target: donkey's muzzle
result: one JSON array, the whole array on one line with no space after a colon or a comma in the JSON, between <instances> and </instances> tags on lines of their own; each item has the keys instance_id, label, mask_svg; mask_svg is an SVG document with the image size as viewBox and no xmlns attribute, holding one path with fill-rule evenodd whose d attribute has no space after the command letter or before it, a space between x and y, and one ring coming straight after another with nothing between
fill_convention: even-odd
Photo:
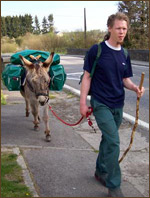
<instances>
[{"instance_id":1,"label":"donkey's muzzle","mask_svg":"<svg viewBox=\"0 0 150 198\"><path fill-rule=\"evenodd\" d=\"M44 95L39 95L38 98L38 100L41 106L43 106L48 102L49 98L48 96Z\"/></svg>"}]
</instances>

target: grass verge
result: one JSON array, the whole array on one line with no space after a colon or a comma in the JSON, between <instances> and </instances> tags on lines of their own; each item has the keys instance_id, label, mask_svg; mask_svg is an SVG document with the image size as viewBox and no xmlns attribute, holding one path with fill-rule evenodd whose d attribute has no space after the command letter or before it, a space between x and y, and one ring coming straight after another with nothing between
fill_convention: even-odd
<instances>
[{"instance_id":1,"label":"grass verge","mask_svg":"<svg viewBox=\"0 0 150 198\"><path fill-rule=\"evenodd\" d=\"M1 105L6 105L7 104L5 95L3 93L1 89Z\"/></svg>"},{"instance_id":2,"label":"grass verge","mask_svg":"<svg viewBox=\"0 0 150 198\"><path fill-rule=\"evenodd\" d=\"M17 160L17 155L15 154L10 153L6 152L2 152L1 157L1 197L32 197L32 195L29 190L24 183L22 174L22 170L20 166L18 164L16 160Z\"/></svg>"}]
</instances>

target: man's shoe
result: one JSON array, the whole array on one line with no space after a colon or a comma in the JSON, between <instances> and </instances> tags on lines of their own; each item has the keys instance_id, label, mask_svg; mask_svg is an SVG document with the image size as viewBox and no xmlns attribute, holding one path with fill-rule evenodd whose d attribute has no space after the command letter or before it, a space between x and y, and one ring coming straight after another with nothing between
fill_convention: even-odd
<instances>
[{"instance_id":1,"label":"man's shoe","mask_svg":"<svg viewBox=\"0 0 150 198\"><path fill-rule=\"evenodd\" d=\"M95 171L95 176L96 180L100 182L102 185L106 187L106 183L103 177L98 175Z\"/></svg>"},{"instance_id":2,"label":"man's shoe","mask_svg":"<svg viewBox=\"0 0 150 198\"><path fill-rule=\"evenodd\" d=\"M120 188L117 188L113 189L108 189L108 197L124 197L124 196Z\"/></svg>"}]
</instances>

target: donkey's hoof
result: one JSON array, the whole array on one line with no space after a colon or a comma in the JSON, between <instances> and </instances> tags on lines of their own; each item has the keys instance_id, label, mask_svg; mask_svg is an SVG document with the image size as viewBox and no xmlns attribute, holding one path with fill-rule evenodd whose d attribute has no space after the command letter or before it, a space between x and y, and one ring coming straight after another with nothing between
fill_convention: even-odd
<instances>
[{"instance_id":1,"label":"donkey's hoof","mask_svg":"<svg viewBox=\"0 0 150 198\"><path fill-rule=\"evenodd\" d=\"M37 131L39 131L39 126L34 126L34 130Z\"/></svg>"},{"instance_id":2,"label":"donkey's hoof","mask_svg":"<svg viewBox=\"0 0 150 198\"><path fill-rule=\"evenodd\" d=\"M51 141L51 136L50 135L46 135L46 141L49 142Z\"/></svg>"},{"instance_id":3,"label":"donkey's hoof","mask_svg":"<svg viewBox=\"0 0 150 198\"><path fill-rule=\"evenodd\" d=\"M26 112L26 117L29 117L29 112Z\"/></svg>"}]
</instances>

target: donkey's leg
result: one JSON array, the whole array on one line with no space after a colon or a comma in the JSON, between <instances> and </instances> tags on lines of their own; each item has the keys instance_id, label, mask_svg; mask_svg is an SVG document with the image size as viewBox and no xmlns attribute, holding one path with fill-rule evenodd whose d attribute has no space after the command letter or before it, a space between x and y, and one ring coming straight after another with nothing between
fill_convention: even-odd
<instances>
[{"instance_id":1,"label":"donkey's leg","mask_svg":"<svg viewBox=\"0 0 150 198\"><path fill-rule=\"evenodd\" d=\"M33 102L35 103L31 103L31 108L34 119L33 124L34 122L34 128L36 131L39 127L39 118L38 120L39 116L39 106L38 102L34 101Z\"/></svg>"},{"instance_id":2,"label":"donkey's leg","mask_svg":"<svg viewBox=\"0 0 150 198\"><path fill-rule=\"evenodd\" d=\"M26 117L29 117L30 112L29 111L30 107L29 109L29 103L28 99L25 98L26 108Z\"/></svg>"},{"instance_id":3,"label":"donkey's leg","mask_svg":"<svg viewBox=\"0 0 150 198\"><path fill-rule=\"evenodd\" d=\"M44 108L43 111L43 120L45 124L45 131L46 137L46 141L49 141L47 142L51 141L51 137L49 125L49 118L48 109L48 105L47 104L42 108Z\"/></svg>"},{"instance_id":4,"label":"donkey's leg","mask_svg":"<svg viewBox=\"0 0 150 198\"><path fill-rule=\"evenodd\" d=\"M25 110L26 112L26 117L29 117L29 108L30 110L29 105L29 100L26 96L24 89L22 90L21 88L20 92L23 97L24 97L26 106Z\"/></svg>"}]
</instances>

